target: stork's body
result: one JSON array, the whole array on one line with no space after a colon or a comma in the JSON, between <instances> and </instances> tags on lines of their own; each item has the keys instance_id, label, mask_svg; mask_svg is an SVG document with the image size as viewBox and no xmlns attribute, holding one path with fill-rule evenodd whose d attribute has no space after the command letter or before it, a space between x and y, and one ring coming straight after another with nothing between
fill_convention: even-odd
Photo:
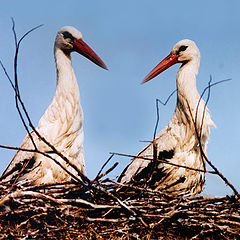
<instances>
[{"instance_id":1,"label":"stork's body","mask_svg":"<svg viewBox=\"0 0 240 240\"><path fill-rule=\"evenodd\" d=\"M73 27L64 27L58 32L55 43L54 51L57 73L57 84L56 91L51 103L40 120L36 129L39 134L53 146L64 156L75 165L76 165L83 175L85 175L85 165L83 149L83 115L80 103L80 96L77 81L72 67L70 53L75 51L85 56L98 65L106 69L108 68L95 53L91 49L87 44L83 42L81 33ZM68 173L56 164L53 160L38 153L34 153L22 151L18 151L13 158L10 164L3 174L3 176L15 169L10 175L3 179L5 181L14 182L27 182L33 185L62 182L70 180L71 178ZM33 130L31 135L38 150L48 154L59 162L72 173L76 176L76 173L62 158L52 151L50 147L40 139L37 136ZM29 136L27 134L20 148L27 149L34 149L34 146ZM29 161L28 165L22 171L22 166ZM17 164L20 168L16 168Z\"/></svg>"},{"instance_id":2,"label":"stork's body","mask_svg":"<svg viewBox=\"0 0 240 240\"><path fill-rule=\"evenodd\" d=\"M177 75L176 86L177 84L177 102L175 111L168 125L158 135L154 141L155 148L152 143L148 144L131 162L122 173L119 179L120 183L130 183L138 185L145 185L156 190L161 190L170 193L178 194L179 193L191 193L195 194L201 192L203 186L204 180L205 161L201 153L200 144L196 133L196 129L200 138L202 149L206 155L210 133L210 128L215 126L209 112L204 102L201 98L196 87L196 74L197 76L200 60L200 53L194 42L189 40L182 40L175 45L169 55L145 78L143 82L148 81L172 65L178 62L182 63ZM188 167L184 168L167 164L166 162ZM190 170L189 168L199 169L203 171L198 171ZM155 160L145 160L138 157L151 159L155 158ZM156 150L155 157L153 157L154 147Z\"/></svg>"}]
</instances>

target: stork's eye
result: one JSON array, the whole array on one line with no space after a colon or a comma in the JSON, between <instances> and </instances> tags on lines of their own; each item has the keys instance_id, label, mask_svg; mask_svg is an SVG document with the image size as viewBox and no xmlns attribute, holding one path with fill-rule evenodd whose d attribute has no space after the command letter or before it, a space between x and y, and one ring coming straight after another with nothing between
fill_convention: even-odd
<instances>
[{"instance_id":1,"label":"stork's eye","mask_svg":"<svg viewBox=\"0 0 240 240\"><path fill-rule=\"evenodd\" d=\"M183 51L185 51L188 47L189 46L182 45L179 49L177 53L178 54Z\"/></svg>"},{"instance_id":2,"label":"stork's eye","mask_svg":"<svg viewBox=\"0 0 240 240\"><path fill-rule=\"evenodd\" d=\"M66 31L62 33L62 34L65 40L66 39L70 39L73 43L74 39L74 38L71 33L70 33Z\"/></svg>"}]
</instances>

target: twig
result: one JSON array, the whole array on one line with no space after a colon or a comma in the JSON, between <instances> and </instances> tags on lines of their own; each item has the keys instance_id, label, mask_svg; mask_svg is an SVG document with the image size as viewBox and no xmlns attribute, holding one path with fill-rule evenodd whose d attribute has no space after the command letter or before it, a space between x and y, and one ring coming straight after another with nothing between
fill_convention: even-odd
<instances>
[{"instance_id":1,"label":"twig","mask_svg":"<svg viewBox=\"0 0 240 240\"><path fill-rule=\"evenodd\" d=\"M119 163L117 162L115 163L113 163L115 164L111 167L105 172L98 176L97 180L96 178L97 181L105 176L115 169Z\"/></svg>"},{"instance_id":2,"label":"twig","mask_svg":"<svg viewBox=\"0 0 240 240\"><path fill-rule=\"evenodd\" d=\"M164 160L159 159L156 161L160 162L164 162L162 163L168 164L170 165L179 167L184 168L195 171L204 172L213 174L217 174L216 173L215 171L210 171L199 169L194 168L190 167L177 164ZM133 158L137 158L145 160L152 161L152 158L148 158L139 156L132 155L119 153L111 152L110 153L110 154L114 154L115 155L128 157Z\"/></svg>"},{"instance_id":3,"label":"twig","mask_svg":"<svg viewBox=\"0 0 240 240\"><path fill-rule=\"evenodd\" d=\"M101 168L93 181L96 181L102 177L101 175L100 175L104 168L112 158L113 158L114 154L111 154L111 155L108 159L103 165Z\"/></svg>"},{"instance_id":4,"label":"twig","mask_svg":"<svg viewBox=\"0 0 240 240\"><path fill-rule=\"evenodd\" d=\"M158 103L160 103L165 106L173 95L177 90L176 88L168 97L166 101L164 102L159 99L156 99L156 103L157 115L156 125L155 126L153 138L154 139L156 138L157 130L159 123L160 118L159 107Z\"/></svg>"},{"instance_id":5,"label":"twig","mask_svg":"<svg viewBox=\"0 0 240 240\"><path fill-rule=\"evenodd\" d=\"M188 107L192 120L194 124L195 132L197 136L199 144L200 151L201 153L201 157L205 159L206 161L212 168L216 173L218 175L219 175L226 184L227 185L232 189L235 195L239 196L239 194L235 187L228 181L226 177L224 177L222 173L215 167L207 157L202 147L201 140L201 131L199 135L199 133L197 127L197 125L191 112L191 109L188 102L187 100ZM202 95L201 95L202 97L206 90L209 90L207 100L205 105L202 119L201 128L202 128L203 121L205 110L206 112L206 106L210 97L210 89L211 87L223 82L230 81L230 79L224 80L211 84L210 85L212 78L211 80L211 76L209 82L208 87L205 88ZM200 97L199 102L200 104L201 99ZM196 120L196 115L195 118ZM199 107L199 104L198 105Z\"/></svg>"},{"instance_id":6,"label":"twig","mask_svg":"<svg viewBox=\"0 0 240 240\"><path fill-rule=\"evenodd\" d=\"M15 147L10 146L0 145L0 148L10 149L13 150L17 150L21 151L37 153L41 154L46 157L52 160L58 165L71 176L71 177L77 181L77 182L81 183L83 182L79 179L72 173L68 170L59 162L51 156L50 155L40 151L37 149L27 149ZM12 171L9 174L8 172L0 177L0 181L5 178L9 175L10 175ZM87 179L87 182L90 182L90 180L88 180L86 176L84 179L85 180ZM22 172L24 169L25 168L22 168Z\"/></svg>"},{"instance_id":7,"label":"twig","mask_svg":"<svg viewBox=\"0 0 240 240\"><path fill-rule=\"evenodd\" d=\"M113 219L99 218L93 218L87 217L86 219L91 222L103 222L118 223L125 222L128 220L126 219L127 220L117 219Z\"/></svg>"},{"instance_id":8,"label":"twig","mask_svg":"<svg viewBox=\"0 0 240 240\"><path fill-rule=\"evenodd\" d=\"M120 205L122 207L130 213L135 217L138 218L145 227L149 227L148 226L139 214L136 213L133 209L128 207L128 206L112 193L107 191L103 189L94 188L96 189L96 190L104 192L105 194L117 201Z\"/></svg>"},{"instance_id":9,"label":"twig","mask_svg":"<svg viewBox=\"0 0 240 240\"><path fill-rule=\"evenodd\" d=\"M17 70L18 60L18 54L22 40L29 34L33 31L42 26L42 25L35 27L30 30L25 34L21 38L18 42L17 39L17 37L15 29L15 23L12 17L12 25L13 23L12 30L14 35L16 51L15 50L14 65L14 77L15 83L14 87L15 95L15 99L16 107L17 109L22 122L32 142L35 149L37 149L36 145L30 132L25 121L18 104L19 101L21 105L28 120L29 122L30 120L30 118L28 114L25 113L27 112L23 102L22 102L18 85L18 77L17 73L18 69Z\"/></svg>"}]
</instances>

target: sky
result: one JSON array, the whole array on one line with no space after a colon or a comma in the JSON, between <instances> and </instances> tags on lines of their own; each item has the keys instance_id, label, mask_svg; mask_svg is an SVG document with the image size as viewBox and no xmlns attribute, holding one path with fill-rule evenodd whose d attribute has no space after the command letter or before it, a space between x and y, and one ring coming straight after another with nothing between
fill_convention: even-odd
<instances>
[{"instance_id":1,"label":"sky","mask_svg":"<svg viewBox=\"0 0 240 240\"><path fill-rule=\"evenodd\" d=\"M84 127L85 139L84 146L87 174L91 180L95 176L112 152L135 155L145 146L147 141L152 140L156 119L156 98L165 100L175 88L175 82L177 71L180 65L176 65L169 69L147 84L139 84L143 79L171 50L174 44L180 40L188 38L195 41L201 52L201 62L197 82L197 86L200 93L205 89L211 76L214 82L231 78L231 81L213 87L208 105L217 128L211 131L208 153L208 158L231 183L240 191L240 161L238 153L240 146L240 113L239 109L240 71L240 16L239 12L240 2L236 0L190 1L128 0L114 1L110 0L92 1L73 0L69 1L49 1L44 0L40 1L20 0L22 1L2 1L0 11L0 58L11 77L13 73L13 59L15 51L11 17L15 20L17 34L19 38L30 29L40 24L45 24L29 35L22 43L19 54L18 73L21 95L30 116L35 126L50 103L55 91L56 83L55 64L53 54L53 45L57 31L63 26L68 25L73 26L82 32L84 41L101 57L108 67L110 71L105 71L80 55L72 54L73 67L79 84L82 105L84 113ZM15 107L14 93L1 68L0 71L0 144L19 147L26 134ZM219 177L207 174L204 194L221 196L233 193ZM160 119L159 130L166 126L174 111L176 103L176 93L170 100L166 106L160 106ZM130 158L114 156L108 167L119 161L118 167L109 176L113 178L120 174L122 170L129 162ZM12 150L0 149L0 175L7 166L14 154Z\"/></svg>"}]
</instances>

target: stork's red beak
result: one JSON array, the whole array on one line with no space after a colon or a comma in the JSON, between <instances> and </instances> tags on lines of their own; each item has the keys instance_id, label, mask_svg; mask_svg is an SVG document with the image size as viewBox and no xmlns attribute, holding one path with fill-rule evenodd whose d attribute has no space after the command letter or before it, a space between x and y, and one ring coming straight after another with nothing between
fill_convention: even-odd
<instances>
[{"instance_id":1,"label":"stork's red beak","mask_svg":"<svg viewBox=\"0 0 240 240\"><path fill-rule=\"evenodd\" d=\"M171 66L177 63L178 61L178 56L172 53L170 53L167 57L162 60L151 72L147 75L141 83L143 84L144 83L152 79Z\"/></svg>"},{"instance_id":2,"label":"stork's red beak","mask_svg":"<svg viewBox=\"0 0 240 240\"><path fill-rule=\"evenodd\" d=\"M97 65L107 70L109 69L107 67L98 55L81 39L78 39L74 44L74 51L75 51L89 59L89 60L93 62Z\"/></svg>"}]
</instances>

